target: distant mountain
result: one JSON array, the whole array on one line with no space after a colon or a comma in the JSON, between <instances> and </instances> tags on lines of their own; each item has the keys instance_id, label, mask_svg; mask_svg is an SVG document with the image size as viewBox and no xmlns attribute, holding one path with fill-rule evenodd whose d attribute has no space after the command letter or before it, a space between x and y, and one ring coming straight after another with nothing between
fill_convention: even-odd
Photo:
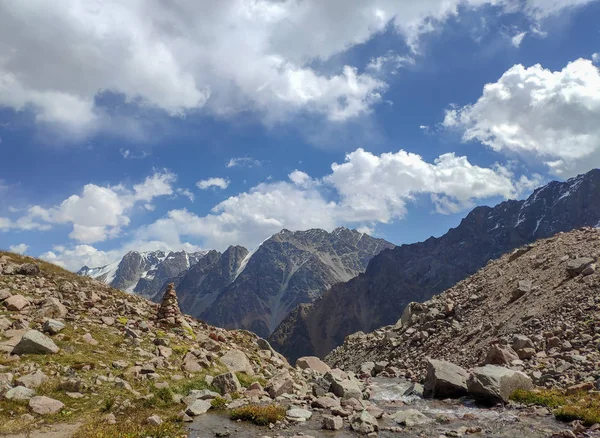
<instances>
[{"instance_id":1,"label":"distant mountain","mask_svg":"<svg viewBox=\"0 0 600 438\"><path fill-rule=\"evenodd\" d=\"M111 286L128 292L132 292L152 299L163 289L164 284L175 279L181 272L186 271L209 253L205 252L188 253L184 251L166 253L162 251L141 252L131 251L124 256L121 260L99 268L82 267L76 274L94 278Z\"/></svg>"},{"instance_id":2,"label":"distant mountain","mask_svg":"<svg viewBox=\"0 0 600 438\"><path fill-rule=\"evenodd\" d=\"M272 236L251 252L240 246L230 246L225 252L211 251L191 254L183 252L165 254L161 252L144 253L130 252L120 262L93 269L84 266L78 274L91 276L115 287L142 295L156 301L169 282L174 281L182 310L207 322L227 328L245 328L266 338L298 304L313 302L334 284L347 281L365 270L370 259L384 249L395 247L391 243L354 230L339 228L330 233L319 229L295 232L284 230Z\"/></svg>"},{"instance_id":3,"label":"distant mountain","mask_svg":"<svg viewBox=\"0 0 600 438\"><path fill-rule=\"evenodd\" d=\"M411 301L422 302L441 292L474 273L488 262L515 248L538 239L549 237L561 231L568 231L585 226L600 226L600 170L596 169L565 182L552 182L538 189L526 200L504 202L494 207L478 207L469 213L459 226L448 231L444 236L383 251L371 260L365 273L345 283L336 285L312 304L301 306L292 311L270 337L271 344L292 361L301 356L315 354L322 357L344 341L345 336L360 331L369 332L380 327L394 323L399 319L404 308Z\"/></svg>"},{"instance_id":4,"label":"distant mountain","mask_svg":"<svg viewBox=\"0 0 600 438\"><path fill-rule=\"evenodd\" d=\"M227 328L245 328L266 338L292 310L301 303L309 303L320 297L331 285L349 280L365 270L370 259L384 249L395 247L391 243L354 230L339 228L330 233L320 229L294 232L283 230L262 243L256 250L240 259L238 251L219 272L232 280L217 294L213 283L190 281L185 277L195 276L191 269L178 286L178 292L185 310L213 324ZM193 296L194 304L186 308L189 295Z\"/></svg>"}]
</instances>

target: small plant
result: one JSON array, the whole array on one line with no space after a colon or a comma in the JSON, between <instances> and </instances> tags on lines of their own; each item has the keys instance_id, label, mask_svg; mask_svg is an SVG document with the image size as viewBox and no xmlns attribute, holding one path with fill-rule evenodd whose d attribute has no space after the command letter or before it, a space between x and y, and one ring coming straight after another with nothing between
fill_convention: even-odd
<instances>
[{"instance_id":1,"label":"small plant","mask_svg":"<svg viewBox=\"0 0 600 438\"><path fill-rule=\"evenodd\" d=\"M115 404L115 399L113 398L108 398L106 399L105 399L101 410L103 411L101 412L110 412L114 406Z\"/></svg>"},{"instance_id":2,"label":"small plant","mask_svg":"<svg viewBox=\"0 0 600 438\"><path fill-rule=\"evenodd\" d=\"M129 319L125 317L121 316L120 316L118 317L117 318L117 322L122 325L126 325L128 323Z\"/></svg>"},{"instance_id":3,"label":"small plant","mask_svg":"<svg viewBox=\"0 0 600 438\"><path fill-rule=\"evenodd\" d=\"M225 398L218 396L211 401L211 407L216 410L224 410L227 406L227 401Z\"/></svg>"},{"instance_id":4,"label":"small plant","mask_svg":"<svg viewBox=\"0 0 600 438\"><path fill-rule=\"evenodd\" d=\"M285 418L286 409L279 405L273 404L268 406L250 405L235 409L230 412L230 418L235 421L236 420L248 421L261 426L266 426L272 423L274 424L278 421L280 421Z\"/></svg>"},{"instance_id":5,"label":"small plant","mask_svg":"<svg viewBox=\"0 0 600 438\"><path fill-rule=\"evenodd\" d=\"M182 356L188 353L189 349L187 346L183 345L174 345L172 348L172 350L175 355L179 355Z\"/></svg>"},{"instance_id":6,"label":"small plant","mask_svg":"<svg viewBox=\"0 0 600 438\"><path fill-rule=\"evenodd\" d=\"M556 408L567 403L566 397L561 392L557 390L531 391L517 390L510 396L511 400L525 404L531 404L548 407L549 408Z\"/></svg>"}]
</instances>

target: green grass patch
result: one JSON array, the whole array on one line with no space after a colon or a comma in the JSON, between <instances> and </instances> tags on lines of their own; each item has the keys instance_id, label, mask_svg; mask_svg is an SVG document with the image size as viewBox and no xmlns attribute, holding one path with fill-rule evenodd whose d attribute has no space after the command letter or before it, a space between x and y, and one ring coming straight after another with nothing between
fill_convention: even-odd
<instances>
[{"instance_id":1,"label":"green grass patch","mask_svg":"<svg viewBox=\"0 0 600 438\"><path fill-rule=\"evenodd\" d=\"M251 422L260 426L266 426L271 423L275 424L276 422L285 419L286 409L279 405L273 404L265 406L255 405L250 405L235 409L230 412L230 418L235 421L238 420Z\"/></svg>"},{"instance_id":2,"label":"green grass patch","mask_svg":"<svg viewBox=\"0 0 600 438\"><path fill-rule=\"evenodd\" d=\"M517 390L511 396L511 400L521 403L543 406L551 409L556 419L560 421L570 422L576 420L581 420L587 427L600 422L600 394L583 392L567 395L564 391L556 390L541 389L539 390L529 391Z\"/></svg>"},{"instance_id":3,"label":"green grass patch","mask_svg":"<svg viewBox=\"0 0 600 438\"><path fill-rule=\"evenodd\" d=\"M265 379L260 377L250 376L247 374L243 372L237 372L235 373L242 387L247 388L252 384L256 382L260 383L263 388L267 383Z\"/></svg>"},{"instance_id":4,"label":"green grass patch","mask_svg":"<svg viewBox=\"0 0 600 438\"><path fill-rule=\"evenodd\" d=\"M216 410L222 410L226 409L227 405L227 399L219 396L211 400L211 407Z\"/></svg>"}]
</instances>

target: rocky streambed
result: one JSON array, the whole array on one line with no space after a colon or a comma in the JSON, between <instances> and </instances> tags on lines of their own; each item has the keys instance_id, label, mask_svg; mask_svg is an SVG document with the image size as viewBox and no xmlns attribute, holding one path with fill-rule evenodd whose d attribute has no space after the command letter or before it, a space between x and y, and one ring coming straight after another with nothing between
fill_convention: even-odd
<instances>
[{"instance_id":1,"label":"rocky streambed","mask_svg":"<svg viewBox=\"0 0 600 438\"><path fill-rule=\"evenodd\" d=\"M368 380L367 389L371 395L367 412L378 418L377 423L378 431L371 436L386 437L433 437L437 438L470 436L507 438L520 437L528 438L567 437L573 436L569 425L556 421L549 411L543 408L500 407L490 408L478 406L472 399L444 400L426 399L419 395L410 394L411 383L403 379L378 377ZM229 436L239 438L262 437L293 437L297 436L330 437L340 438L364 436L352 430L345 421L342 429L336 431L322 430L323 418L327 415L327 411L322 409L311 409L312 416L307 421L295 422L286 420L272 428L256 426L245 422L234 422L224 413L209 413L196 419L189 427L190 437L199 438L221 436ZM591 431L587 431L584 436L600 436Z\"/></svg>"}]
</instances>

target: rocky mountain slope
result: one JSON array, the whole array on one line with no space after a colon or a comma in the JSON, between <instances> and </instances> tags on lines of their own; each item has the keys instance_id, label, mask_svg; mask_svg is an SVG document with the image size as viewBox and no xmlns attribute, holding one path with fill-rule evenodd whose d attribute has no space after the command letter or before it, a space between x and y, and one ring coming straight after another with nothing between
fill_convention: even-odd
<instances>
[{"instance_id":1,"label":"rocky mountain slope","mask_svg":"<svg viewBox=\"0 0 600 438\"><path fill-rule=\"evenodd\" d=\"M450 230L444 236L384 251L372 259L365 273L345 283L336 285L313 304L296 309L284 320L270 338L272 345L291 360L303 355L314 354L322 357L344 341L345 336L358 331L368 332L385 325L395 323L408 303L412 301L425 301L472 274L488 262L521 245L565 231L584 226L597 226L600 222L600 170L594 170L565 182L552 182L538 189L524 201L506 201L494 207L478 207L471 211L458 227Z\"/></svg>"},{"instance_id":2,"label":"rocky mountain slope","mask_svg":"<svg viewBox=\"0 0 600 438\"><path fill-rule=\"evenodd\" d=\"M339 228L330 233L319 229L293 232L284 230L272 236L251 252L240 246L231 246L222 254L216 251L188 254L184 252L165 254L160 252L127 254L120 263L94 269L85 267L78 273L93 277L124 290L132 291L155 301L161 297L158 291L164 290L167 283L174 282L177 288L182 309L186 312L212 324L227 328L244 328L266 337L272 332L288 313L301 303L310 303L319 297L334 284L347 281L365 270L370 259L384 249L395 247L390 243L353 230Z\"/></svg>"},{"instance_id":3,"label":"rocky mountain slope","mask_svg":"<svg viewBox=\"0 0 600 438\"><path fill-rule=\"evenodd\" d=\"M124 256L121 260L102 267L92 268L85 266L80 269L77 274L94 278L117 289L135 293L148 298L155 298L167 283L180 274L196 264L206 255L207 251L191 253L183 251L166 253L162 251L141 252L131 251Z\"/></svg>"},{"instance_id":4,"label":"rocky mountain slope","mask_svg":"<svg viewBox=\"0 0 600 438\"><path fill-rule=\"evenodd\" d=\"M320 297L328 288L337 283L346 281L364 271L370 259L384 249L394 247L390 243L353 230L338 228L331 233L318 229L294 232L283 230L262 243L256 250L241 261L232 282L223 289L209 306L204 308L200 306L184 307L185 310L212 324L228 328L244 328L266 337L272 332L291 310L302 303L309 303ZM203 283L191 291L185 288L185 276L179 288L184 305L188 294L201 299L214 290Z\"/></svg>"},{"instance_id":5,"label":"rocky mountain slope","mask_svg":"<svg viewBox=\"0 0 600 438\"><path fill-rule=\"evenodd\" d=\"M598 372L600 331L600 278L596 263L600 255L600 228L585 228L552 237L518 249L491 262L477 273L444 292L423 303L411 303L396 324L384 327L368 334L360 332L348 336L344 344L331 352L325 360L332 366L340 366L347 370L359 371L364 362L384 361L412 378L420 378L425 376L426 358L443 359L468 368L481 364L498 364L525 371L537 385L551 387L568 387L579 384L580 388L591 389L600 384Z\"/></svg>"},{"instance_id":6,"label":"rocky mountain slope","mask_svg":"<svg viewBox=\"0 0 600 438\"><path fill-rule=\"evenodd\" d=\"M56 432L53 436L99 437L152 436L182 436L182 419L186 421L211 409L211 399L223 396L222 403L230 403L234 392L239 406L260 400L271 400L270 391L273 397L301 390L308 391L304 377L290 367L283 357L273 351L266 341L249 332L229 331L213 327L180 313L174 288L168 290L160 306L135 295L121 292L91 278L78 276L48 263L14 254L0 252L0 434L22 432L48 424L67 422L72 424L67 435ZM279 386L271 384L277 375ZM253 383L251 392L244 392Z\"/></svg>"}]
</instances>

